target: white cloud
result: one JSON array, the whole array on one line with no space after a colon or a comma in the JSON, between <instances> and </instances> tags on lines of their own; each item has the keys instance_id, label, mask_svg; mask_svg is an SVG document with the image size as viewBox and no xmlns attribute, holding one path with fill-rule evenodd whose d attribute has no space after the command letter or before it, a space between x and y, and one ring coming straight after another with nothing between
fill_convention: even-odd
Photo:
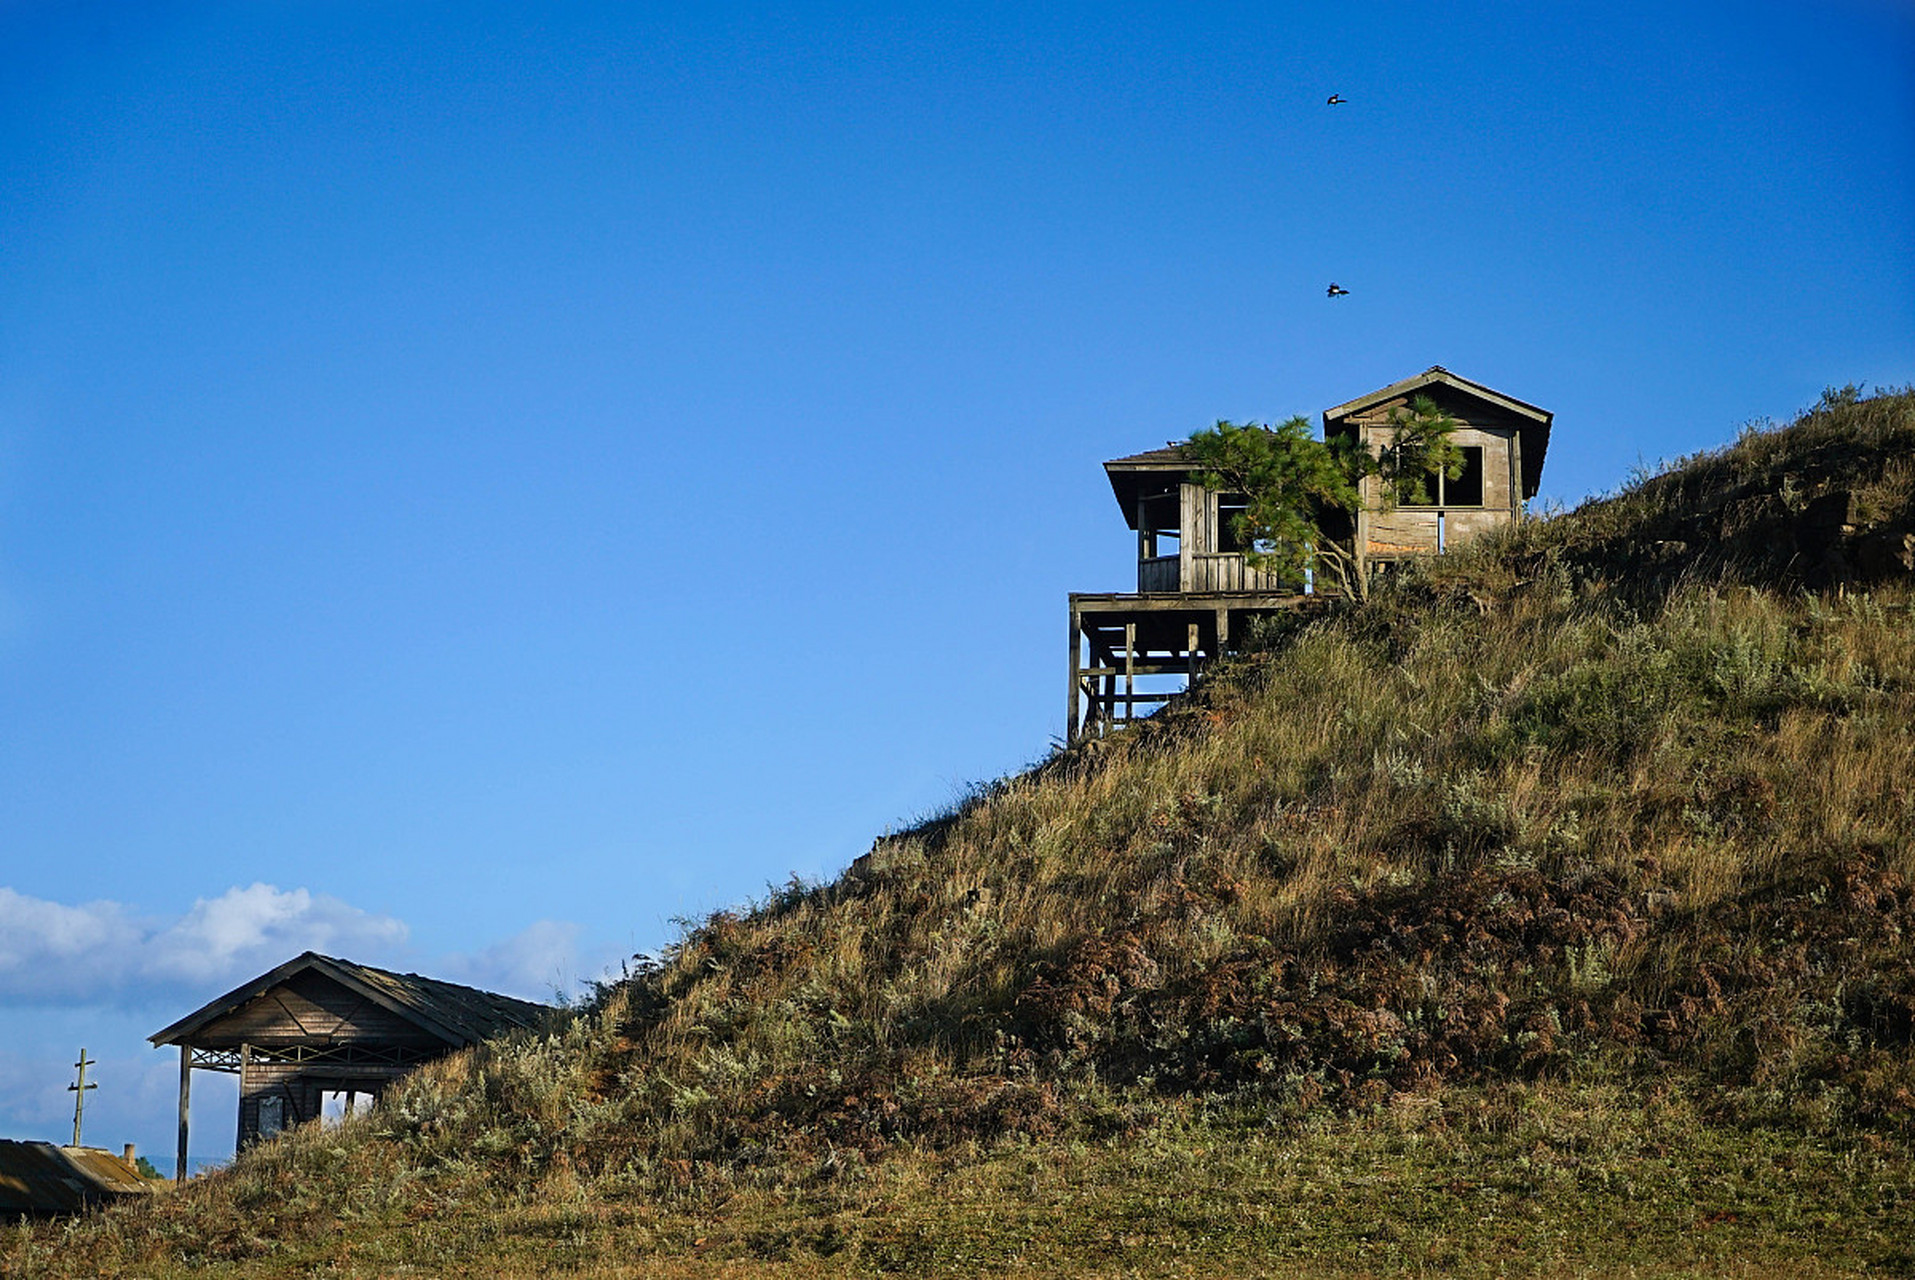
<instances>
[{"instance_id":1,"label":"white cloud","mask_svg":"<svg viewBox=\"0 0 1915 1280\"><path fill-rule=\"evenodd\" d=\"M64 1142L71 1134L59 1135L58 1126L63 1119L69 1122L72 1114L71 1094L63 1087L72 1079L72 1070L64 1066L64 1060L47 1051L32 1058L16 1052L0 1051L0 1120L6 1124L5 1135L30 1134L44 1141L49 1133Z\"/></svg>"},{"instance_id":2,"label":"white cloud","mask_svg":"<svg viewBox=\"0 0 1915 1280\"><path fill-rule=\"evenodd\" d=\"M550 1002L556 993L569 992L580 973L579 939L581 926L567 922L540 920L510 938L470 955L456 954L445 957L437 977L540 1002Z\"/></svg>"},{"instance_id":3,"label":"white cloud","mask_svg":"<svg viewBox=\"0 0 1915 1280\"><path fill-rule=\"evenodd\" d=\"M393 916L369 912L330 895L257 883L198 900L173 919L143 917L127 906L107 899L72 905L36 898L0 886L0 1008L32 1009L149 1005L156 1000L191 1008L309 949L383 967L419 968L429 975L535 1000L550 1001L556 991L572 991L581 979L603 973L618 954L601 947L586 955L581 948L581 925L544 919L495 944L422 962L410 952L408 925Z\"/></svg>"},{"instance_id":4,"label":"white cloud","mask_svg":"<svg viewBox=\"0 0 1915 1280\"><path fill-rule=\"evenodd\" d=\"M124 942L130 927L121 905L103 900L74 907L29 897L0 886L0 990L7 990L9 977L56 978L63 969Z\"/></svg>"},{"instance_id":5,"label":"white cloud","mask_svg":"<svg viewBox=\"0 0 1915 1280\"><path fill-rule=\"evenodd\" d=\"M393 917L371 914L328 895L316 895L303 888L285 891L257 882L248 888L232 888L219 898L198 900L184 918L151 940L149 962L156 974L198 984L224 976L243 978L307 950L347 954L366 963L397 952L407 940L407 925Z\"/></svg>"},{"instance_id":6,"label":"white cloud","mask_svg":"<svg viewBox=\"0 0 1915 1280\"><path fill-rule=\"evenodd\" d=\"M353 959L375 964L398 953L407 940L407 926L393 917L367 912L330 896L259 883L196 902L184 916L172 922L142 921L120 903L102 900L73 906L31 897L0 886L0 1003L15 1005L101 1003L167 992L193 993L203 999L218 992L206 989L240 981L307 950L349 953Z\"/></svg>"},{"instance_id":7,"label":"white cloud","mask_svg":"<svg viewBox=\"0 0 1915 1280\"><path fill-rule=\"evenodd\" d=\"M73 1061L81 1045L99 1064L89 1074L101 1087L87 1099L87 1141L112 1146L136 1140L161 1168L170 1172L178 1056L146 1049L145 1036L235 986L309 949L383 967L408 969L534 1000L551 1001L555 989L569 989L581 973L602 973L597 952L581 960L580 925L546 919L483 949L423 961L410 947L406 923L321 893L260 883L226 890L170 918L146 915L118 901L60 904L0 886L0 1136L63 1140L71 1134ZM230 1149L234 1093L228 1076L195 1079L193 1097L195 1153L217 1156Z\"/></svg>"}]
</instances>

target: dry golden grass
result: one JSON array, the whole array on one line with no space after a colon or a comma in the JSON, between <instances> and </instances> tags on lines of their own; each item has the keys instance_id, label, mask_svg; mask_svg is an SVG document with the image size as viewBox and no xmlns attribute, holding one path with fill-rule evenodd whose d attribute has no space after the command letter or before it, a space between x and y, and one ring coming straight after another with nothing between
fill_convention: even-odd
<instances>
[{"instance_id":1,"label":"dry golden grass","mask_svg":"<svg viewBox=\"0 0 1915 1280\"><path fill-rule=\"evenodd\" d=\"M501 1042L423 1070L346 1129L295 1132L167 1202L16 1237L0 1254L7 1274L369 1274L572 1270L583 1275L864 1273L1794 1275L1912 1272L1909 1178L1915 1114L1915 593L1906 577L1822 591L1763 585L1764 563L1690 545L1710 520L1780 519L1852 490L1877 542L1915 519L1915 491L1872 450L1915 442L1915 395L1823 405L1788 432L1755 436L1604 502L1447 559L1352 608L1280 630L1148 727L1062 754L875 848L835 885L787 885L751 908L715 915L552 1037ZM1689 546L1626 574L1632 545Z\"/></svg>"},{"instance_id":2,"label":"dry golden grass","mask_svg":"<svg viewBox=\"0 0 1915 1280\"><path fill-rule=\"evenodd\" d=\"M91 1223L87 1266L16 1236L0 1243L0 1267L19 1277L106 1273L166 1279L189 1276L577 1275L595 1280L640 1276L1066 1275L1359 1277L1420 1275L1805 1277L1903 1273L1911 1262L1908 1151L1866 1141L1810 1142L1713 1124L1675 1096L1643 1099L1612 1087L1480 1089L1405 1096L1374 1112L1270 1127L1241 1115L1168 1114L1150 1132L1124 1140L1014 1145L847 1163L832 1177L722 1190L688 1184L665 1194L593 1185L560 1168L517 1197L455 1172L425 1171L397 1194L334 1199L327 1218L292 1226L231 1202L222 1223L249 1217L253 1230L209 1233L197 1222L171 1246L152 1243L152 1226L117 1211ZM234 1194L244 1176L197 1189L207 1201ZM298 1135L289 1144L310 1161L317 1152ZM290 1192L294 1214L317 1198Z\"/></svg>"}]
</instances>

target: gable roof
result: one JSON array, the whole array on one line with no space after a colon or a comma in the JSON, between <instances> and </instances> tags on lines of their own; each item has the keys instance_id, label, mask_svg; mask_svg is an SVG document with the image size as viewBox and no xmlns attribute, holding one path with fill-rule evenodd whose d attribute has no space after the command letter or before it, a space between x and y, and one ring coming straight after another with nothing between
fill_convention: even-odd
<instances>
[{"instance_id":1,"label":"gable roof","mask_svg":"<svg viewBox=\"0 0 1915 1280\"><path fill-rule=\"evenodd\" d=\"M1536 496L1553 420L1553 413L1458 375L1437 364L1425 371L1322 412L1324 437L1356 434L1357 427L1347 419L1392 399L1441 389L1484 405L1515 422L1521 441L1524 499ZM1106 461L1104 465L1111 487L1129 526L1136 529L1140 496L1178 483L1193 470L1181 443L1172 441L1164 447Z\"/></svg>"},{"instance_id":2,"label":"gable roof","mask_svg":"<svg viewBox=\"0 0 1915 1280\"><path fill-rule=\"evenodd\" d=\"M233 990L148 1038L153 1045L191 1044L198 1031L306 970L314 971L425 1030L453 1047L462 1047L513 1029L534 1027L550 1011L547 1006L413 974L395 973L309 951Z\"/></svg>"},{"instance_id":3,"label":"gable roof","mask_svg":"<svg viewBox=\"0 0 1915 1280\"><path fill-rule=\"evenodd\" d=\"M1491 404L1545 424L1549 423L1553 416L1550 412L1453 373L1438 364L1423 372L1322 412L1326 423L1349 416L1383 401L1435 385L1450 386Z\"/></svg>"},{"instance_id":4,"label":"gable roof","mask_svg":"<svg viewBox=\"0 0 1915 1280\"><path fill-rule=\"evenodd\" d=\"M1442 388L1477 402L1515 419L1521 442L1524 499L1536 496L1553 420L1553 413L1453 373L1438 364L1425 371L1322 412L1324 435L1355 435L1357 427L1348 419L1386 401Z\"/></svg>"}]
</instances>

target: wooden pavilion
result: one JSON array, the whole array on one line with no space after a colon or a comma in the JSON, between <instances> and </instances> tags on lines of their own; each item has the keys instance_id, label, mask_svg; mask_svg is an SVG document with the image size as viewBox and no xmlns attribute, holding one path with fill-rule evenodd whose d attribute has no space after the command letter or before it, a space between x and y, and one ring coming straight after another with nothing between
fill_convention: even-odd
<instances>
[{"instance_id":1,"label":"wooden pavilion","mask_svg":"<svg viewBox=\"0 0 1915 1280\"><path fill-rule=\"evenodd\" d=\"M1234 522L1246 499L1200 486L1180 444L1105 462L1114 496L1137 540L1137 591L1070 594L1070 663L1067 737L1073 741L1121 727L1167 701L1176 691L1162 686L1194 681L1203 664L1230 650L1254 619L1319 604L1323 592L1252 567L1236 540ZM1463 451L1463 473L1455 481L1434 474L1423 500L1387 502L1376 477L1364 481L1364 506L1344 535L1355 549L1361 573L1386 571L1401 559L1443 552L1465 536L1522 519L1525 501L1536 494L1553 419L1551 413L1435 366L1428 370L1323 412L1324 437L1352 436L1374 451L1389 441L1393 414L1425 395L1458 422L1450 440Z\"/></svg>"},{"instance_id":2,"label":"wooden pavilion","mask_svg":"<svg viewBox=\"0 0 1915 1280\"><path fill-rule=\"evenodd\" d=\"M239 1075L240 1087L236 1146L240 1149L293 1125L319 1118L325 1093L344 1093L349 1110L360 1093L376 1099L388 1082L439 1056L511 1030L538 1026L551 1012L546 1006L412 974L397 974L310 951L240 986L149 1038L154 1045L179 1045L181 1055L176 1178L185 1180L191 1071L195 1068Z\"/></svg>"}]
</instances>

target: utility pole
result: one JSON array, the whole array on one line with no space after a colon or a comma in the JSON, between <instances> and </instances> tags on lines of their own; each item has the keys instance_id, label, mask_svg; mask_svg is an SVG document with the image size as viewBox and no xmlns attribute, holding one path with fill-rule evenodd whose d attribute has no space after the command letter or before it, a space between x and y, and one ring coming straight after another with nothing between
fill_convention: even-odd
<instances>
[{"instance_id":1,"label":"utility pole","mask_svg":"<svg viewBox=\"0 0 1915 1280\"><path fill-rule=\"evenodd\" d=\"M80 1055L80 1060L74 1065L79 1069L76 1083L68 1086L69 1091L75 1092L76 1096L72 1145L78 1148L81 1144L82 1120L85 1095L86 1091L98 1088L97 1083L91 1083L86 1081L86 1068L91 1065L97 1065L97 1061L90 1061L83 1046Z\"/></svg>"}]
</instances>

